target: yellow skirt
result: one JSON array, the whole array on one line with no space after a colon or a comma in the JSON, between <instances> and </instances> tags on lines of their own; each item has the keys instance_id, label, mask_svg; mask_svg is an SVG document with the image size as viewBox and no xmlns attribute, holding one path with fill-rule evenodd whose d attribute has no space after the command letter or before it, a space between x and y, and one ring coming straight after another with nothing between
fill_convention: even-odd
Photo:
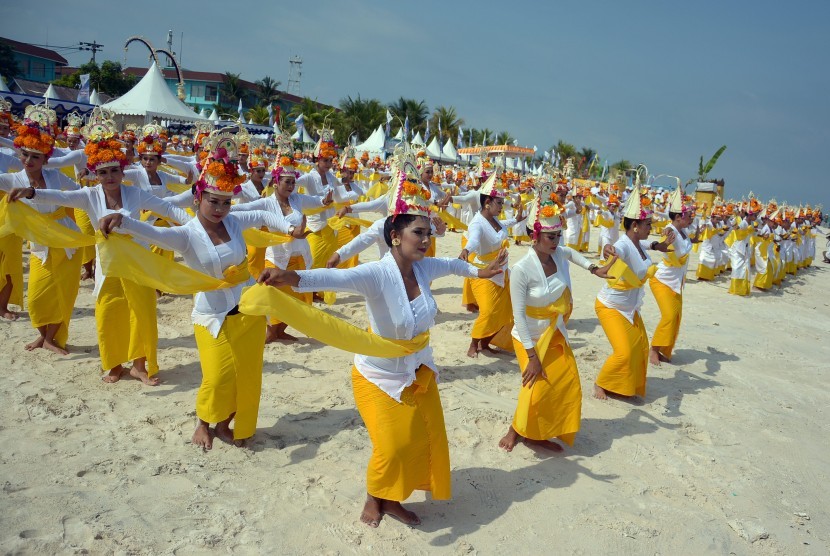
<instances>
[{"instance_id":1,"label":"yellow skirt","mask_svg":"<svg viewBox=\"0 0 830 556\"><path fill-rule=\"evenodd\" d=\"M431 491L433 499L444 500L451 498L451 486L449 452L443 413L434 372L423 364L416 372L416 381L404 390L399 403L362 376L356 368L352 367L352 385L357 408L365 424L373 446L372 454L367 467L367 491L371 496L394 501L404 501L416 490Z\"/></svg>"},{"instance_id":2,"label":"yellow skirt","mask_svg":"<svg viewBox=\"0 0 830 556\"><path fill-rule=\"evenodd\" d=\"M774 278L773 265L773 261L767 260L766 272L756 274L753 285L757 288L764 290L771 288L773 284Z\"/></svg>"},{"instance_id":3,"label":"yellow skirt","mask_svg":"<svg viewBox=\"0 0 830 556\"><path fill-rule=\"evenodd\" d=\"M709 281L714 279L716 275L716 269L705 265L701 263L698 266L696 273L696 277L700 280L705 280Z\"/></svg>"},{"instance_id":4,"label":"yellow skirt","mask_svg":"<svg viewBox=\"0 0 830 556\"><path fill-rule=\"evenodd\" d=\"M196 412L199 419L208 423L218 423L235 414L233 431L235 441L253 437L256 429L261 390L263 359L265 340L265 317L237 313L226 317L216 339L204 326L193 325L202 371L202 381L196 397Z\"/></svg>"},{"instance_id":5,"label":"yellow skirt","mask_svg":"<svg viewBox=\"0 0 830 556\"><path fill-rule=\"evenodd\" d=\"M87 213L80 209L75 208L73 217L81 232L87 235L94 236L95 234L95 230ZM80 251L82 264L86 264L94 260L96 256L95 245L84 247L78 251Z\"/></svg>"},{"instance_id":6,"label":"yellow skirt","mask_svg":"<svg viewBox=\"0 0 830 556\"><path fill-rule=\"evenodd\" d=\"M634 324L630 323L619 311L607 307L596 299L595 310L601 325L614 351L604 364L595 383L604 390L625 396L645 396L649 344L646 329L639 313L635 314Z\"/></svg>"},{"instance_id":7,"label":"yellow skirt","mask_svg":"<svg viewBox=\"0 0 830 556\"><path fill-rule=\"evenodd\" d=\"M360 227L356 225L349 226L345 226L338 230L337 235L337 248L343 247L351 241L361 233ZM337 268L352 268L358 265L358 255L356 255L351 258L340 262Z\"/></svg>"},{"instance_id":8,"label":"yellow skirt","mask_svg":"<svg viewBox=\"0 0 830 556\"><path fill-rule=\"evenodd\" d=\"M652 277L649 282L653 294L660 310L661 318L652 338L651 343L654 348L658 348L661 354L670 360L679 332L682 316L682 295L675 292L656 278Z\"/></svg>"},{"instance_id":9,"label":"yellow skirt","mask_svg":"<svg viewBox=\"0 0 830 556\"><path fill-rule=\"evenodd\" d=\"M468 278L464 278L462 289L462 306L477 305L472 286L472 279ZM467 243L467 239L463 236L461 238L461 248L464 249ZM472 261L476 256L472 254L468 257L468 261Z\"/></svg>"},{"instance_id":10,"label":"yellow skirt","mask_svg":"<svg viewBox=\"0 0 830 556\"><path fill-rule=\"evenodd\" d=\"M30 256L30 270L28 286L28 308L32 326L36 328L58 323L62 324L53 338L56 345L65 348L68 337L69 326L79 288L79 274L82 263L80 251L76 251L71 259L67 258L65 249L51 247L45 264L35 255Z\"/></svg>"},{"instance_id":11,"label":"yellow skirt","mask_svg":"<svg viewBox=\"0 0 830 556\"><path fill-rule=\"evenodd\" d=\"M108 371L126 362L145 357L148 376L153 376L158 372L157 353L158 334L156 312L156 294L154 290L127 280L106 277L96 300L95 313L100 354L103 370Z\"/></svg>"},{"instance_id":12,"label":"yellow skirt","mask_svg":"<svg viewBox=\"0 0 830 556\"><path fill-rule=\"evenodd\" d=\"M312 269L325 268L327 261L337 249L337 239L333 230L330 226L326 225L324 228L307 236L312 257Z\"/></svg>"},{"instance_id":13,"label":"yellow skirt","mask_svg":"<svg viewBox=\"0 0 830 556\"><path fill-rule=\"evenodd\" d=\"M560 332L557 330L541 363L547 376L546 380L538 379L532 387L521 386L512 426L514 430L523 437L533 440L547 440L553 438L558 438L571 446L580 427L582 394L577 365L572 351ZM528 363L527 352L519 341L513 338L514 347L520 369L523 373Z\"/></svg>"},{"instance_id":14,"label":"yellow skirt","mask_svg":"<svg viewBox=\"0 0 830 556\"><path fill-rule=\"evenodd\" d=\"M0 289L5 288L10 278L12 285L11 297L9 303L23 308L23 260L22 256L23 242L22 238L11 234L4 237L0 238Z\"/></svg>"},{"instance_id":15,"label":"yellow skirt","mask_svg":"<svg viewBox=\"0 0 830 556\"><path fill-rule=\"evenodd\" d=\"M472 279L471 283L475 299L479 307L479 312L472 329L471 335L473 339L479 339L491 337L490 343L509 352L513 352L513 345L511 333L514 322L509 289L509 279L505 276L505 286L501 287L489 280L480 278Z\"/></svg>"},{"instance_id":16,"label":"yellow skirt","mask_svg":"<svg viewBox=\"0 0 830 556\"><path fill-rule=\"evenodd\" d=\"M308 292L301 293L294 291L289 285L277 288L281 291L309 305L312 305L312 293ZM305 270L305 259L300 255L296 255L291 257L285 270ZM270 315L269 324L274 325L280 324L282 321L273 316ZM275 268L275 265L269 261L265 261L265 268Z\"/></svg>"},{"instance_id":17,"label":"yellow skirt","mask_svg":"<svg viewBox=\"0 0 830 556\"><path fill-rule=\"evenodd\" d=\"M751 291L750 284L749 280L745 278L732 278L730 284L729 293L732 294L742 296L749 296Z\"/></svg>"}]
</instances>

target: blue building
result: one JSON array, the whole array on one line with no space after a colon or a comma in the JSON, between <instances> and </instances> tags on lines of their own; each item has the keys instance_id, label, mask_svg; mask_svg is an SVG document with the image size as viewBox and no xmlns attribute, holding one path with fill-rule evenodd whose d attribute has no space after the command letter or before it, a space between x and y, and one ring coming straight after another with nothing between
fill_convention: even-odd
<instances>
[{"instance_id":1,"label":"blue building","mask_svg":"<svg viewBox=\"0 0 830 556\"><path fill-rule=\"evenodd\" d=\"M0 41L9 45L13 49L15 59L22 71L20 78L26 80L47 83L57 78L56 69L67 66L67 60L59 54L49 49L1 37ZM10 76L3 76L8 80Z\"/></svg>"}]
</instances>

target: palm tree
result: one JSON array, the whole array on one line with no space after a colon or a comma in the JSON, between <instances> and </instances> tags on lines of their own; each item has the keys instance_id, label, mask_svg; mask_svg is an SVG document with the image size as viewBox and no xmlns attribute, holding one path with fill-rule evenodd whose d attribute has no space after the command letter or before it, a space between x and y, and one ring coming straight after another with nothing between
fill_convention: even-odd
<instances>
[{"instance_id":1,"label":"palm tree","mask_svg":"<svg viewBox=\"0 0 830 556\"><path fill-rule=\"evenodd\" d=\"M386 107L377 99L362 99L359 94L354 100L349 96L339 102L340 110L338 126L335 130L335 134L338 144L345 144L353 133L357 133L358 139L366 140L376 128L385 122Z\"/></svg>"},{"instance_id":2,"label":"palm tree","mask_svg":"<svg viewBox=\"0 0 830 556\"><path fill-rule=\"evenodd\" d=\"M577 152L575 146L560 139L557 143L552 149L559 155L560 159L560 168L566 162L568 158L572 158L576 156Z\"/></svg>"},{"instance_id":3,"label":"palm tree","mask_svg":"<svg viewBox=\"0 0 830 556\"><path fill-rule=\"evenodd\" d=\"M325 123L326 127L332 128L336 129L338 114L333 108L327 108L315 101L305 96L300 103L294 105L289 112L288 117L293 122L300 114L304 114L304 128L312 135L316 135Z\"/></svg>"},{"instance_id":4,"label":"palm tree","mask_svg":"<svg viewBox=\"0 0 830 556\"><path fill-rule=\"evenodd\" d=\"M633 167L632 163L625 159L620 160L611 165L611 169L616 170L619 172L625 172L632 169Z\"/></svg>"},{"instance_id":5,"label":"palm tree","mask_svg":"<svg viewBox=\"0 0 830 556\"><path fill-rule=\"evenodd\" d=\"M473 143L477 145L482 145L486 140L489 144L493 144L494 138L494 132L488 128L482 129L473 129Z\"/></svg>"},{"instance_id":6,"label":"palm tree","mask_svg":"<svg viewBox=\"0 0 830 556\"><path fill-rule=\"evenodd\" d=\"M220 104L224 103L225 104L234 105L238 104L239 100L244 98L246 93L244 88L241 83L240 74L229 72L225 72L223 79L223 83L221 87L220 98Z\"/></svg>"},{"instance_id":7,"label":"palm tree","mask_svg":"<svg viewBox=\"0 0 830 556\"><path fill-rule=\"evenodd\" d=\"M495 140L496 144L501 145L512 145L515 139L511 136L509 132L503 131L497 135Z\"/></svg>"},{"instance_id":8,"label":"palm tree","mask_svg":"<svg viewBox=\"0 0 830 556\"><path fill-rule=\"evenodd\" d=\"M281 95L280 91L278 89L282 82L273 80L270 76L266 76L262 79L255 82L257 89L257 96L260 102L267 107L270 104L272 104L278 101Z\"/></svg>"},{"instance_id":9,"label":"palm tree","mask_svg":"<svg viewBox=\"0 0 830 556\"><path fill-rule=\"evenodd\" d=\"M424 132L429 111L425 101L418 101L414 99L408 99L401 97L396 101L388 105L388 108L393 115L400 119L401 124L408 118L410 129L414 134L417 131Z\"/></svg>"},{"instance_id":10,"label":"palm tree","mask_svg":"<svg viewBox=\"0 0 830 556\"><path fill-rule=\"evenodd\" d=\"M465 124L464 119L457 117L456 109L452 106L447 107L443 106L439 106L434 111L430 120L431 131L437 134L439 128L438 123L440 119L442 134L441 141L443 142L452 138L454 142L458 134L458 129Z\"/></svg>"},{"instance_id":11,"label":"palm tree","mask_svg":"<svg viewBox=\"0 0 830 556\"><path fill-rule=\"evenodd\" d=\"M269 121L269 116L267 106L256 106L250 109L245 113L245 117L246 121L252 120L254 124L263 125L268 125Z\"/></svg>"},{"instance_id":12,"label":"palm tree","mask_svg":"<svg viewBox=\"0 0 830 556\"><path fill-rule=\"evenodd\" d=\"M580 169L580 174L587 175L588 170L590 163L592 159L596 154L596 150L588 147L584 147L576 154L576 167Z\"/></svg>"}]
</instances>

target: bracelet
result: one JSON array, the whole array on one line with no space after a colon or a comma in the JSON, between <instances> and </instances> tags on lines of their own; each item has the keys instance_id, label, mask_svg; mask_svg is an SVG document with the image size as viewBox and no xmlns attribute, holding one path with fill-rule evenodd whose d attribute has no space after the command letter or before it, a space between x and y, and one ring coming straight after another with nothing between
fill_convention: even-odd
<instances>
[{"instance_id":1,"label":"bracelet","mask_svg":"<svg viewBox=\"0 0 830 556\"><path fill-rule=\"evenodd\" d=\"M651 250L655 250L655 246L659 243L656 241L652 241L650 248Z\"/></svg>"},{"instance_id":2,"label":"bracelet","mask_svg":"<svg viewBox=\"0 0 830 556\"><path fill-rule=\"evenodd\" d=\"M27 199L32 199L34 198L36 193L36 190L33 186L31 195L27 195L26 198Z\"/></svg>"},{"instance_id":3,"label":"bracelet","mask_svg":"<svg viewBox=\"0 0 830 556\"><path fill-rule=\"evenodd\" d=\"M528 353L528 358L533 358L537 357L537 354L535 353L532 354Z\"/></svg>"},{"instance_id":4,"label":"bracelet","mask_svg":"<svg viewBox=\"0 0 830 556\"><path fill-rule=\"evenodd\" d=\"M594 274L598 268L599 267L595 264L591 264L588 269L591 274Z\"/></svg>"}]
</instances>

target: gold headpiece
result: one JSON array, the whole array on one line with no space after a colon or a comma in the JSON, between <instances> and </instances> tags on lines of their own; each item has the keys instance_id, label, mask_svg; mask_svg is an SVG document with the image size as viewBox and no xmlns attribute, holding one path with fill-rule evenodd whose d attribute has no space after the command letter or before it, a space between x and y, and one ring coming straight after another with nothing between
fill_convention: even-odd
<instances>
[{"instance_id":1,"label":"gold headpiece","mask_svg":"<svg viewBox=\"0 0 830 556\"><path fill-rule=\"evenodd\" d=\"M549 232L563 229L565 221L562 215L564 208L559 201L553 183L547 181L539 185L535 193L535 197L531 204L528 217L528 223L534 235L538 237L539 232Z\"/></svg>"}]
</instances>

